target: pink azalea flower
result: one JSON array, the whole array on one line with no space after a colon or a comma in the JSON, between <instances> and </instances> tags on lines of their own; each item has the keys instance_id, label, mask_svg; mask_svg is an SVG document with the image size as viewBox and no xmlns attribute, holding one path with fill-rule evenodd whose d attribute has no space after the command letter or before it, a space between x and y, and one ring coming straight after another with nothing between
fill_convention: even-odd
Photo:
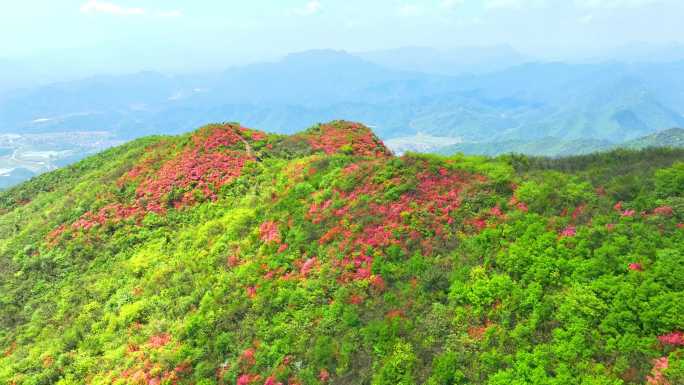
<instances>
[{"instance_id":1,"label":"pink azalea flower","mask_svg":"<svg viewBox=\"0 0 684 385\"><path fill-rule=\"evenodd\" d=\"M667 334L659 336L658 339L660 342L666 345L679 346L684 346L684 333L677 331L679 332L674 332Z\"/></svg>"},{"instance_id":2,"label":"pink azalea flower","mask_svg":"<svg viewBox=\"0 0 684 385\"><path fill-rule=\"evenodd\" d=\"M236 385L248 385L252 382L250 376L246 374L244 374L237 378L237 380Z\"/></svg>"},{"instance_id":3,"label":"pink azalea flower","mask_svg":"<svg viewBox=\"0 0 684 385\"><path fill-rule=\"evenodd\" d=\"M279 231L278 226L275 222L271 221L266 221L259 227L261 240L265 242L273 242L280 243L280 239L281 240Z\"/></svg>"},{"instance_id":4,"label":"pink azalea flower","mask_svg":"<svg viewBox=\"0 0 684 385\"><path fill-rule=\"evenodd\" d=\"M662 207L655 208L653 211L654 214L662 216L671 216L675 213L674 212L673 208L669 206L660 206Z\"/></svg>"},{"instance_id":5,"label":"pink azalea flower","mask_svg":"<svg viewBox=\"0 0 684 385\"><path fill-rule=\"evenodd\" d=\"M568 226L561 232L560 236L563 237L574 237L576 234L576 228L573 226Z\"/></svg>"},{"instance_id":6,"label":"pink azalea flower","mask_svg":"<svg viewBox=\"0 0 684 385\"><path fill-rule=\"evenodd\" d=\"M669 381L664 377L664 372L669 366L669 358L666 356L653 360L653 367L651 373L651 375L647 376L647 385L671 385Z\"/></svg>"},{"instance_id":7,"label":"pink azalea flower","mask_svg":"<svg viewBox=\"0 0 684 385\"><path fill-rule=\"evenodd\" d=\"M282 383L280 382L276 382L276 380L275 376L271 375L265 380L264 385L282 385Z\"/></svg>"},{"instance_id":8,"label":"pink azalea flower","mask_svg":"<svg viewBox=\"0 0 684 385\"><path fill-rule=\"evenodd\" d=\"M326 368L324 368L320 370L319 375L319 380L322 382L328 382L330 375Z\"/></svg>"},{"instance_id":9,"label":"pink azalea flower","mask_svg":"<svg viewBox=\"0 0 684 385\"><path fill-rule=\"evenodd\" d=\"M628 269L634 271L643 271L643 268L641 264L637 263L631 263L628 265Z\"/></svg>"},{"instance_id":10,"label":"pink azalea flower","mask_svg":"<svg viewBox=\"0 0 684 385\"><path fill-rule=\"evenodd\" d=\"M306 277L309 273L315 266L317 262L316 256L311 258L307 259L302 266L300 270L300 274Z\"/></svg>"}]
</instances>

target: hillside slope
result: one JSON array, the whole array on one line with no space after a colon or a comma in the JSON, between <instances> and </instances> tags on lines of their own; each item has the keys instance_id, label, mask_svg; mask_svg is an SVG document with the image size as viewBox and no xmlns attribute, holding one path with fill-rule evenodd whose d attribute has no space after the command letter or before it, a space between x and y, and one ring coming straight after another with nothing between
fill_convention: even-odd
<instances>
[{"instance_id":1,"label":"hillside slope","mask_svg":"<svg viewBox=\"0 0 684 385\"><path fill-rule=\"evenodd\" d=\"M653 147L684 147L684 129L680 128L673 128L661 131L635 140L629 141L620 146L626 148L639 149Z\"/></svg>"},{"instance_id":2,"label":"hillside slope","mask_svg":"<svg viewBox=\"0 0 684 385\"><path fill-rule=\"evenodd\" d=\"M522 140L515 140L495 142L461 143L440 147L436 152L445 155L449 155L457 153L472 154L493 156L513 153L537 156L546 156L557 157L583 155L589 154L594 152L607 151L623 148L636 150L661 147L680 148L684 147L684 129L678 128L671 128L635 139L616 144L609 141L588 139L565 140L551 137L528 141Z\"/></svg>"},{"instance_id":3,"label":"hillside slope","mask_svg":"<svg viewBox=\"0 0 684 385\"><path fill-rule=\"evenodd\" d=\"M356 123L334 121L291 136L271 135L232 124L210 125L181 137L151 137L134 141L0 193L0 375L0 383L15 384L401 384L676 384L684 380L684 228L684 150L660 149L617 152L558 160L520 157L488 158L479 157L393 156L368 128Z\"/></svg>"}]
</instances>

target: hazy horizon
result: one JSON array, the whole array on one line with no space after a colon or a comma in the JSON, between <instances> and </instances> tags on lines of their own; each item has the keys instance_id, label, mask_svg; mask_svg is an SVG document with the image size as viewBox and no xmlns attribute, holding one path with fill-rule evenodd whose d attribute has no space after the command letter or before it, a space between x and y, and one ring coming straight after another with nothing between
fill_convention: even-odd
<instances>
[{"instance_id":1,"label":"hazy horizon","mask_svg":"<svg viewBox=\"0 0 684 385\"><path fill-rule=\"evenodd\" d=\"M0 32L15 39L4 39L0 59L23 69L42 71L51 80L102 73L129 73L147 70L176 73L216 70L232 66L275 60L289 53L317 49L342 50L353 53L412 47L429 47L446 51L463 47L483 47L506 46L533 60L581 61L617 57L628 51L666 51L684 48L684 3L673 0L451 0L405 1L383 0L369 4L356 0L337 2L322 0L255 1L247 3L208 1L192 4L183 1L77 0L60 1L28 0L7 5L0 18Z\"/></svg>"}]
</instances>

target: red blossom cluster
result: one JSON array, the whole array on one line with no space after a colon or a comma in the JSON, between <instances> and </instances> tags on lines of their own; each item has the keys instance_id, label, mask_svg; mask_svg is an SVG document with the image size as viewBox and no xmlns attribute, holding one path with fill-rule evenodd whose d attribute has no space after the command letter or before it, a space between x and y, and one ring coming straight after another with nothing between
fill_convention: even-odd
<instances>
[{"instance_id":1,"label":"red blossom cluster","mask_svg":"<svg viewBox=\"0 0 684 385\"><path fill-rule=\"evenodd\" d=\"M667 356L666 356L653 360L653 367L651 373L647 378L647 385L671 385L669 381L665 377L664 372L669 366L669 360Z\"/></svg>"},{"instance_id":2,"label":"red blossom cluster","mask_svg":"<svg viewBox=\"0 0 684 385\"><path fill-rule=\"evenodd\" d=\"M166 345L170 342L171 338L170 334L166 333L161 333L163 334L154 335L150 337L148 341L148 345L153 348L160 348Z\"/></svg>"},{"instance_id":3,"label":"red blossom cluster","mask_svg":"<svg viewBox=\"0 0 684 385\"><path fill-rule=\"evenodd\" d=\"M658 339L661 343L665 345L680 346L684 346L684 333L679 331L674 332L659 336Z\"/></svg>"},{"instance_id":4,"label":"red blossom cluster","mask_svg":"<svg viewBox=\"0 0 684 385\"><path fill-rule=\"evenodd\" d=\"M257 288L254 286L250 286L246 288L246 293L247 295L250 299L254 299L256 297L257 293Z\"/></svg>"},{"instance_id":5,"label":"red blossom cluster","mask_svg":"<svg viewBox=\"0 0 684 385\"><path fill-rule=\"evenodd\" d=\"M281 242L281 238L277 223L271 221L267 221L262 223L259 229L260 233L260 237L262 241L267 243L272 242L279 243Z\"/></svg>"},{"instance_id":6,"label":"red blossom cluster","mask_svg":"<svg viewBox=\"0 0 684 385\"><path fill-rule=\"evenodd\" d=\"M387 184L400 184L404 181L400 178L391 179L384 183L374 181L375 161L361 163L361 167L348 168L351 177L356 178L355 188L350 191L335 190L336 200L342 204L333 205L332 199L319 203L315 202L309 207L308 218L314 223L329 221L328 231L319 238L319 244L324 245L337 241L335 249L331 249L331 255L345 255L337 264L344 271L342 280L370 280L378 283L378 287L384 287L384 281L377 280L372 273L373 254L393 245L406 250L412 245L420 246L426 254L431 253L433 247L449 237L447 228L455 222L453 214L459 209L465 190L474 183L483 182L484 177L441 168L437 172L425 171L418 173L415 188L391 200L372 199L366 204L359 203L363 197L382 197L387 188ZM359 223L359 218L373 218L361 226L353 224Z\"/></svg>"},{"instance_id":7,"label":"red blossom cluster","mask_svg":"<svg viewBox=\"0 0 684 385\"><path fill-rule=\"evenodd\" d=\"M490 210L490 214L498 218L504 218L505 216L499 205L497 205Z\"/></svg>"},{"instance_id":8,"label":"red blossom cluster","mask_svg":"<svg viewBox=\"0 0 684 385\"><path fill-rule=\"evenodd\" d=\"M572 213L572 218L573 220L577 220L585 211L587 206L586 204L581 204L574 209Z\"/></svg>"},{"instance_id":9,"label":"red blossom cluster","mask_svg":"<svg viewBox=\"0 0 684 385\"><path fill-rule=\"evenodd\" d=\"M568 226L560 233L560 237L572 237L576 236L576 227L574 226Z\"/></svg>"},{"instance_id":10,"label":"red blossom cluster","mask_svg":"<svg viewBox=\"0 0 684 385\"><path fill-rule=\"evenodd\" d=\"M277 381L275 377L276 376L269 376L264 383L264 385L282 385L282 383Z\"/></svg>"},{"instance_id":11,"label":"red blossom cluster","mask_svg":"<svg viewBox=\"0 0 684 385\"><path fill-rule=\"evenodd\" d=\"M633 217L636 213L636 211L631 209L630 210L626 210L621 213L621 216L624 217Z\"/></svg>"},{"instance_id":12,"label":"red blossom cluster","mask_svg":"<svg viewBox=\"0 0 684 385\"><path fill-rule=\"evenodd\" d=\"M507 205L512 206L523 212L528 212L528 208L527 204L518 200L517 197L513 196L509 201Z\"/></svg>"},{"instance_id":13,"label":"red blossom cluster","mask_svg":"<svg viewBox=\"0 0 684 385\"><path fill-rule=\"evenodd\" d=\"M240 358L241 363L247 366L253 366L255 363L255 356L256 352L254 348L248 348L243 351Z\"/></svg>"},{"instance_id":14,"label":"red blossom cluster","mask_svg":"<svg viewBox=\"0 0 684 385\"><path fill-rule=\"evenodd\" d=\"M137 206L152 212L164 213L170 203L176 209L196 203L196 194L200 193L203 198L213 200L219 188L239 176L244 165L248 158L244 152L236 151L206 152L199 148L194 148L184 151L180 156L169 161L163 165L154 178L145 179L136 188ZM168 194L179 190L181 196L170 202Z\"/></svg>"},{"instance_id":15,"label":"red blossom cluster","mask_svg":"<svg viewBox=\"0 0 684 385\"><path fill-rule=\"evenodd\" d=\"M666 216L668 217L673 215L674 211L672 207L668 206L660 206L662 207L655 208L652 212L656 215L662 216Z\"/></svg>"},{"instance_id":16,"label":"red blossom cluster","mask_svg":"<svg viewBox=\"0 0 684 385\"><path fill-rule=\"evenodd\" d=\"M329 155L343 151L350 151L352 155L361 156L365 156L382 157L391 155L390 151L383 144L373 133L370 129L358 123L346 122L341 121L320 125L316 130L302 134L313 149L322 151Z\"/></svg>"},{"instance_id":17,"label":"red blossom cluster","mask_svg":"<svg viewBox=\"0 0 684 385\"><path fill-rule=\"evenodd\" d=\"M643 271L643 268L641 264L637 263L631 263L628 265L628 269L632 271Z\"/></svg>"},{"instance_id":18,"label":"red blossom cluster","mask_svg":"<svg viewBox=\"0 0 684 385\"><path fill-rule=\"evenodd\" d=\"M309 274L310 271L315 267L317 263L317 259L316 257L312 257L312 258L307 259L302 266L300 270L300 274L305 277Z\"/></svg>"},{"instance_id":19,"label":"red blossom cluster","mask_svg":"<svg viewBox=\"0 0 684 385\"><path fill-rule=\"evenodd\" d=\"M237 378L236 385L248 385L253 384L257 382L261 379L261 376L257 375L242 374Z\"/></svg>"},{"instance_id":20,"label":"red blossom cluster","mask_svg":"<svg viewBox=\"0 0 684 385\"><path fill-rule=\"evenodd\" d=\"M623 203L624 202L620 201L613 206L613 209L619 213L623 217L631 217L635 216L636 212L635 210L631 209L623 209Z\"/></svg>"},{"instance_id":21,"label":"red blossom cluster","mask_svg":"<svg viewBox=\"0 0 684 385\"><path fill-rule=\"evenodd\" d=\"M116 222L134 217L140 218L149 212L163 214L169 207L180 208L194 204L199 198L212 200L216 199L219 188L240 176L244 163L255 158L247 150L248 143L243 135L253 140L262 140L266 135L235 125L206 126L191 137L192 145L183 150L176 156L164 161L155 150L157 145L150 147L151 155L140 162L116 182L120 187L129 183L137 183L134 202L125 204L119 203L110 204L95 212L87 212L71 225L72 230L88 230L94 227L103 225L109 221ZM48 237L48 241L52 242L68 228L60 227L52 232ZM157 170L153 167L163 161Z\"/></svg>"},{"instance_id":22,"label":"red blossom cluster","mask_svg":"<svg viewBox=\"0 0 684 385\"><path fill-rule=\"evenodd\" d=\"M178 365L171 369L165 369L161 363L155 362L150 354L136 345L129 345L126 352L131 358L134 366L128 368L119 373L118 378L115 377L112 381L114 383L121 383L119 382L134 384L159 385L163 384L176 385L186 376L191 373L192 370L189 363L185 362ZM166 339L166 336L161 339Z\"/></svg>"}]
</instances>

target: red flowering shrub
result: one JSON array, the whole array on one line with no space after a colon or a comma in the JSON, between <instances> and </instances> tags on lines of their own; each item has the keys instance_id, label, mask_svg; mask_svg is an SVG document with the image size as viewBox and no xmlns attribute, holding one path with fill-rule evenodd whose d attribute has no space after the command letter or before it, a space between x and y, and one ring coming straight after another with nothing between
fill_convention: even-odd
<instances>
[{"instance_id":1,"label":"red flowering shrub","mask_svg":"<svg viewBox=\"0 0 684 385\"><path fill-rule=\"evenodd\" d=\"M379 275L375 275L371 277L371 285L376 289L380 291L384 290L386 286L384 279L380 276Z\"/></svg>"},{"instance_id":2,"label":"red flowering shrub","mask_svg":"<svg viewBox=\"0 0 684 385\"><path fill-rule=\"evenodd\" d=\"M278 226L275 222L271 221L267 221L262 224L259 229L260 231L260 236L261 240L267 243L271 242L280 243L281 239L279 231Z\"/></svg>"},{"instance_id":3,"label":"red flowering shrub","mask_svg":"<svg viewBox=\"0 0 684 385\"><path fill-rule=\"evenodd\" d=\"M576 228L573 226L568 226L561 232L560 236L563 237L572 237L576 236Z\"/></svg>"},{"instance_id":4,"label":"red flowering shrub","mask_svg":"<svg viewBox=\"0 0 684 385\"><path fill-rule=\"evenodd\" d=\"M199 199L216 200L219 188L237 178L246 162L254 159L244 135L252 139L263 139L265 135L236 125L214 125L198 130L191 138L192 144L170 159L165 160L155 151L158 146L150 147L151 156L143 160L118 180L117 184L121 187L129 183L137 183L134 202L126 204L112 203L95 212L87 212L71 225L72 229L87 230L104 224L109 221L116 222L134 217L141 217L150 212L162 214L170 207L180 208L194 204ZM57 229L49 236L49 240L61 234L65 229ZM157 164L162 164L158 169L153 168Z\"/></svg>"},{"instance_id":5,"label":"red flowering shrub","mask_svg":"<svg viewBox=\"0 0 684 385\"><path fill-rule=\"evenodd\" d=\"M319 245L331 245L331 255L338 254L345 255L336 263L344 271L343 280L367 280L372 278L373 250L380 251L392 246L407 249L414 246L421 248L426 255L431 253L433 248L451 236L444 228L455 225L454 216L468 190L473 184L484 182L485 178L480 176L441 168L435 172L421 171L415 177L415 187L403 193L386 199L382 199L389 185L406 183L400 178L391 178L384 183L375 179L376 173L381 172L376 161L369 161L349 172L349 177L354 179L354 188L347 190L337 189L335 193L336 201L341 203L333 207L333 200L329 199L321 203L314 203L309 207L308 216L313 223L329 222L328 231L319 238ZM358 223L360 218L365 218L371 216L372 220L364 222L362 226L347 226L348 223ZM485 226L484 220L470 222L479 230ZM420 167L427 168L426 164Z\"/></svg>"},{"instance_id":6,"label":"red flowering shrub","mask_svg":"<svg viewBox=\"0 0 684 385\"><path fill-rule=\"evenodd\" d=\"M643 268L641 264L637 263L631 263L628 265L628 269L634 271L643 271Z\"/></svg>"},{"instance_id":7,"label":"red flowering shrub","mask_svg":"<svg viewBox=\"0 0 684 385\"><path fill-rule=\"evenodd\" d=\"M669 360L667 356L653 360L653 367L651 373L647 378L647 384L652 385L671 385L669 381L664 377L664 372L669 366Z\"/></svg>"},{"instance_id":8,"label":"red flowering shrub","mask_svg":"<svg viewBox=\"0 0 684 385\"><path fill-rule=\"evenodd\" d=\"M684 333L677 331L679 332L674 332L667 334L659 336L658 339L661 343L665 345L680 346L684 346Z\"/></svg>"},{"instance_id":9,"label":"red flowering shrub","mask_svg":"<svg viewBox=\"0 0 684 385\"><path fill-rule=\"evenodd\" d=\"M264 385L282 385L282 383L277 381L275 377L276 376L270 376L265 380Z\"/></svg>"},{"instance_id":10,"label":"red flowering shrub","mask_svg":"<svg viewBox=\"0 0 684 385\"><path fill-rule=\"evenodd\" d=\"M255 364L255 355L256 353L254 348L249 348L245 350L244 350L242 354L241 355L240 360L243 365L252 366Z\"/></svg>"},{"instance_id":11,"label":"red flowering shrub","mask_svg":"<svg viewBox=\"0 0 684 385\"><path fill-rule=\"evenodd\" d=\"M332 154L340 152L349 153L350 155L363 156L383 157L391 155L390 151L383 144L373 133L370 129L358 123L339 121L320 125L300 135L306 139L313 149L322 151L327 154Z\"/></svg>"},{"instance_id":12,"label":"red flowering shrub","mask_svg":"<svg viewBox=\"0 0 684 385\"><path fill-rule=\"evenodd\" d=\"M654 214L661 216L666 216L668 217L673 215L674 211L672 207L668 206L660 206L662 207L655 208L653 211Z\"/></svg>"},{"instance_id":13,"label":"red flowering shrub","mask_svg":"<svg viewBox=\"0 0 684 385\"><path fill-rule=\"evenodd\" d=\"M243 374L237 378L236 385L248 385L252 383L254 379L254 376L251 376L247 374Z\"/></svg>"},{"instance_id":14,"label":"red flowering shrub","mask_svg":"<svg viewBox=\"0 0 684 385\"><path fill-rule=\"evenodd\" d=\"M585 204L581 204L574 209L572 213L572 218L573 220L577 220L582 214L586 209L587 205Z\"/></svg>"},{"instance_id":15,"label":"red flowering shrub","mask_svg":"<svg viewBox=\"0 0 684 385\"><path fill-rule=\"evenodd\" d=\"M320 370L319 375L318 377L321 382L328 382L329 378L330 380L330 375L327 369L324 368Z\"/></svg>"},{"instance_id":16,"label":"red flowering shrub","mask_svg":"<svg viewBox=\"0 0 684 385\"><path fill-rule=\"evenodd\" d=\"M316 256L311 258L307 259L302 266L300 270L300 274L305 277L307 276L312 269L316 266L317 262Z\"/></svg>"},{"instance_id":17,"label":"red flowering shrub","mask_svg":"<svg viewBox=\"0 0 684 385\"><path fill-rule=\"evenodd\" d=\"M497 205L490 210L490 214L496 217L504 217L503 212L499 206Z\"/></svg>"},{"instance_id":18,"label":"red flowering shrub","mask_svg":"<svg viewBox=\"0 0 684 385\"><path fill-rule=\"evenodd\" d=\"M156 335L150 337L148 341L148 345L153 348L160 348L166 345L170 342L171 338L171 336L167 333L164 333Z\"/></svg>"}]
</instances>

